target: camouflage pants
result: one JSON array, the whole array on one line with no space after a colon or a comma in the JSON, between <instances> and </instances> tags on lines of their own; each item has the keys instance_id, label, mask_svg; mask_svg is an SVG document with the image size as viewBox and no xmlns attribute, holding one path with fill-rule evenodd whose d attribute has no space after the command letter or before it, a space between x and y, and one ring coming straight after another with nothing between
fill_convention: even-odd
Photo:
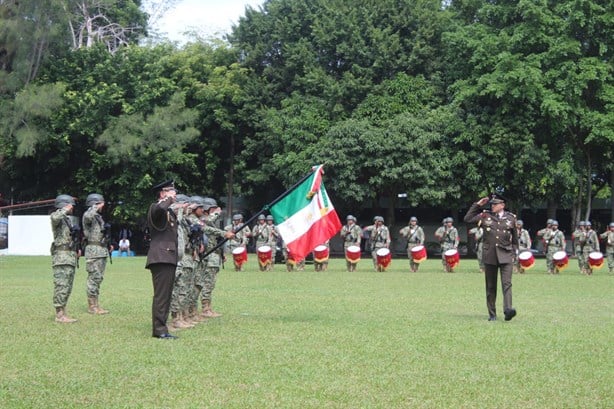
<instances>
[{"instance_id":1,"label":"camouflage pants","mask_svg":"<svg viewBox=\"0 0 614 409\"><path fill-rule=\"evenodd\" d=\"M174 313L182 311L188 308L190 300L194 287L194 270L190 267L182 266L178 265L175 274L175 279L172 293L170 311Z\"/></svg>"},{"instance_id":2,"label":"camouflage pants","mask_svg":"<svg viewBox=\"0 0 614 409\"><path fill-rule=\"evenodd\" d=\"M205 284L205 262L200 262L195 264L193 271L193 284L189 293L187 302L189 306L197 307L200 294Z\"/></svg>"},{"instance_id":3,"label":"camouflage pants","mask_svg":"<svg viewBox=\"0 0 614 409\"><path fill-rule=\"evenodd\" d=\"M610 247L608 247L606 251L607 260L609 271L610 273L614 273L614 248Z\"/></svg>"},{"instance_id":4,"label":"camouflage pants","mask_svg":"<svg viewBox=\"0 0 614 409\"><path fill-rule=\"evenodd\" d=\"M87 297L98 297L100 290L100 286L104 278L104 272L106 267L106 263L107 259L106 258L90 258L86 260L86 270L88 274L86 286L87 286Z\"/></svg>"},{"instance_id":5,"label":"camouflage pants","mask_svg":"<svg viewBox=\"0 0 614 409\"><path fill-rule=\"evenodd\" d=\"M205 268L204 281L204 285L202 289L201 296L201 301L212 301L212 293L215 287L218 271L219 273L219 267L212 267L208 266Z\"/></svg>"},{"instance_id":6,"label":"camouflage pants","mask_svg":"<svg viewBox=\"0 0 614 409\"><path fill-rule=\"evenodd\" d=\"M577 257L578 265L580 271L584 271L583 253L581 248L576 248L575 251L575 256Z\"/></svg>"},{"instance_id":7,"label":"camouflage pants","mask_svg":"<svg viewBox=\"0 0 614 409\"><path fill-rule=\"evenodd\" d=\"M64 307L67 305L68 299L71 294L72 290L75 273L75 267L68 265L59 265L53 266L54 284L54 290L53 301L54 307Z\"/></svg>"}]
</instances>

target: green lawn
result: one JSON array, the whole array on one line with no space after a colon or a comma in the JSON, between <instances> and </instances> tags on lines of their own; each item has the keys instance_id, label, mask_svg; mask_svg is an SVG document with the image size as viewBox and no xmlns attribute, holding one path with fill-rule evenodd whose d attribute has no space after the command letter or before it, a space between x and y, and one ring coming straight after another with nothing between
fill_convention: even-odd
<instances>
[{"instance_id":1,"label":"green lawn","mask_svg":"<svg viewBox=\"0 0 614 409\"><path fill-rule=\"evenodd\" d=\"M418 273L409 273L406 260L395 259L386 273L371 272L369 260L362 259L357 273L344 272L344 260L332 260L328 272L316 273L309 264L304 272L287 273L281 264L269 273L256 272L256 257L250 254L248 272L221 271L213 303L224 316L179 333L180 340L168 341L150 338L151 278L142 258L119 258L108 266L100 301L112 313L103 317L86 314L85 265L80 266L67 311L80 321L74 324L57 324L53 321L51 258L0 256L0 408L488 408L614 408L613 277L603 268L590 277L579 275L574 259L560 276L545 275L545 261L540 259L526 275L514 275L514 303L519 315L510 322L487 322L483 276L476 272L476 260L462 260L455 274L442 273L440 260L426 260ZM501 295L497 306L502 319Z\"/></svg>"}]
</instances>

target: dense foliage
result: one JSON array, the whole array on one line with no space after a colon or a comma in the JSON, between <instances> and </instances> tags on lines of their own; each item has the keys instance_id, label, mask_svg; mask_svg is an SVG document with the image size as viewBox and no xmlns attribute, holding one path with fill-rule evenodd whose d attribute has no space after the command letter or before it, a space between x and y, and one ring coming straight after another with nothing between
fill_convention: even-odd
<instances>
[{"instance_id":1,"label":"dense foliage","mask_svg":"<svg viewBox=\"0 0 614 409\"><path fill-rule=\"evenodd\" d=\"M504 191L517 207L548 203L551 214L560 206L573 209L573 219L589 217L593 197L611 197L614 185L614 93L612 65L614 14L610 0L457 0L373 0L355 3L338 0L267 0L259 10L248 8L227 41L197 41L182 47L170 44L140 45L138 40L147 34L146 15L138 9L140 0L39 1L21 0L0 3L0 191L22 201L49 198L62 191L81 197L92 191L101 191L114 203L113 214L120 223L140 218L150 197L148 188L154 181L173 176L184 191L221 197L242 196L255 211L317 163L326 163L329 188L340 208L380 207L384 200L391 216L399 193L407 193L409 206L463 207L472 199L495 188ZM95 11L104 14L117 36L90 36L90 41L76 41L75 33Z\"/></svg>"}]
</instances>

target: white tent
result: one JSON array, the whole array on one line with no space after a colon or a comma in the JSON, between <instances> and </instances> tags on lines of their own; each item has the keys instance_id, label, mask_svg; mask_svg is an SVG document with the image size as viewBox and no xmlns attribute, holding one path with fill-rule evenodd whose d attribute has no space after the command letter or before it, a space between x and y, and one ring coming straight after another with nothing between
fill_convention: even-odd
<instances>
[{"instance_id":1,"label":"white tent","mask_svg":"<svg viewBox=\"0 0 614 409\"><path fill-rule=\"evenodd\" d=\"M50 255L50 247L53 240L53 236L50 219L50 215L25 215L13 216L9 215L8 220L8 249L7 254L12 255Z\"/></svg>"}]
</instances>

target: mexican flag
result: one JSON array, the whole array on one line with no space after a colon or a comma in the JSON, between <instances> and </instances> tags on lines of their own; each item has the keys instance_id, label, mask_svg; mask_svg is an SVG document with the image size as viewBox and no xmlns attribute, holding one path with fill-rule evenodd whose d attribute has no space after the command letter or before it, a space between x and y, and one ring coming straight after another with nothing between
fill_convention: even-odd
<instances>
[{"instance_id":1,"label":"mexican flag","mask_svg":"<svg viewBox=\"0 0 614 409\"><path fill-rule=\"evenodd\" d=\"M280 201L271 207L270 211L274 219L281 236L295 260L301 260L317 246L324 243L340 231L342 225L332 203L329 198L322 182L323 165L315 167L310 176Z\"/></svg>"}]
</instances>

